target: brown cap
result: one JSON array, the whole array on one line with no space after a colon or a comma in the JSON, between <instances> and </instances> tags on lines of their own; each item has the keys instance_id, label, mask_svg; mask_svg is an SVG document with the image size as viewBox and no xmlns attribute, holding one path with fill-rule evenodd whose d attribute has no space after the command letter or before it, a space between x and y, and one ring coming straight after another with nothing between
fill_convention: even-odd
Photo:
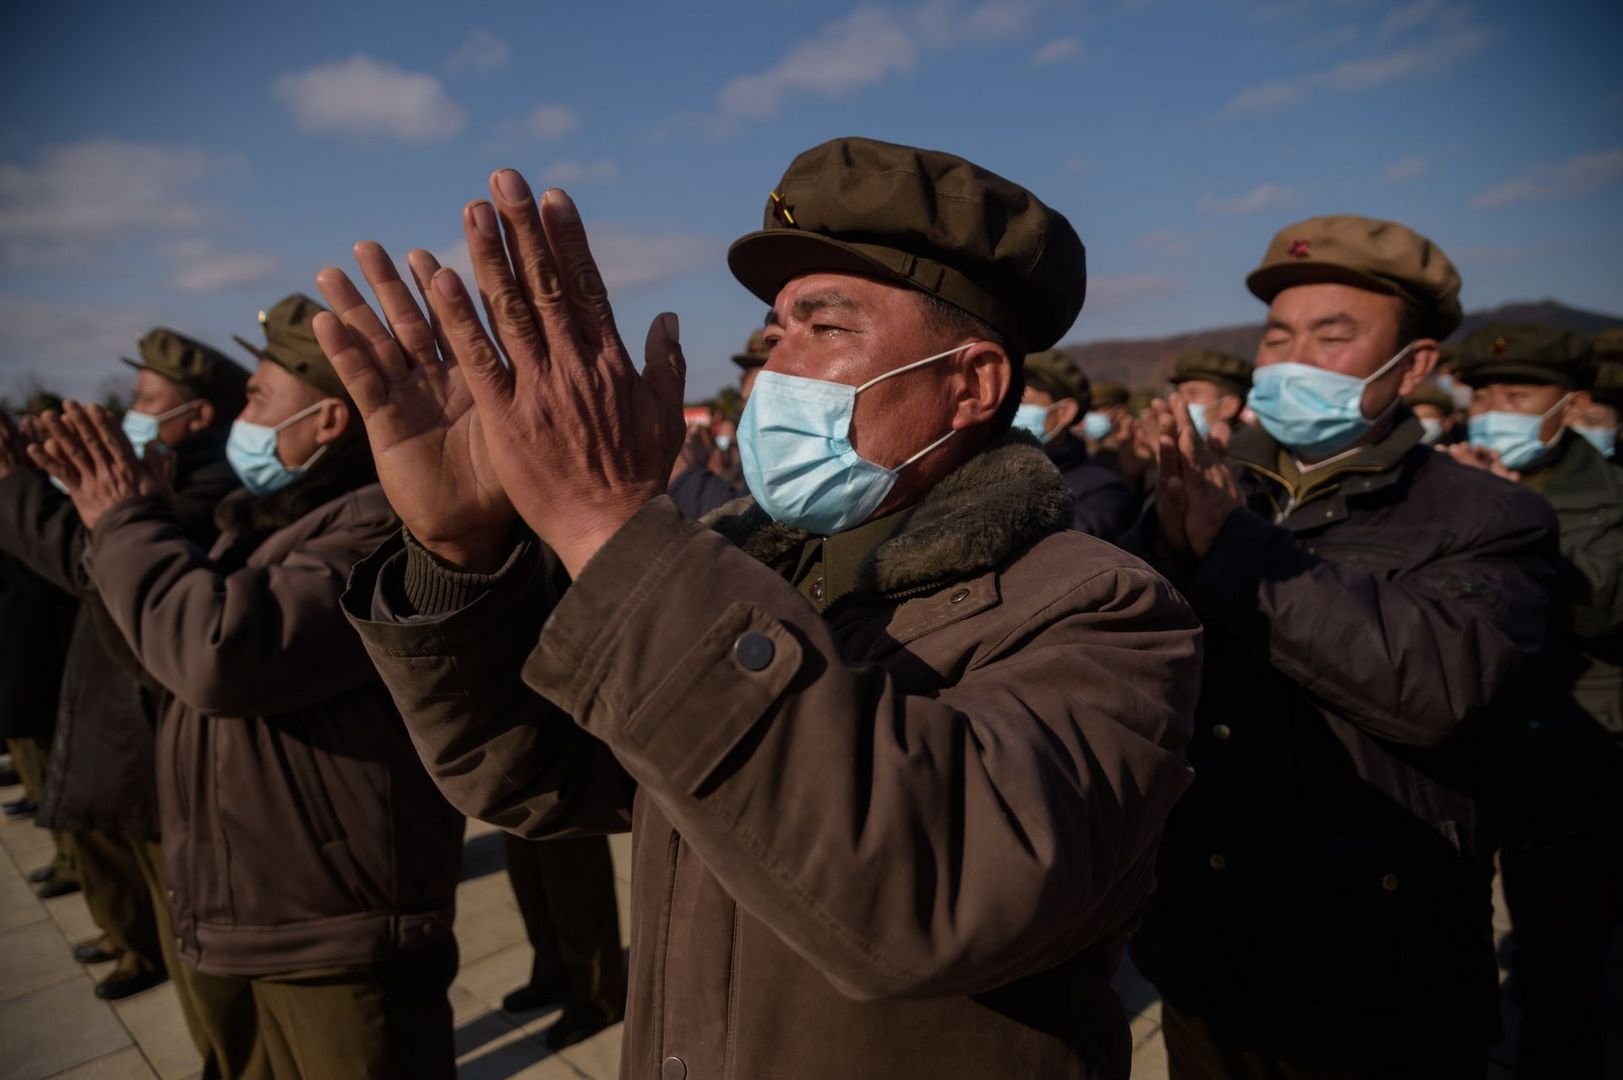
<instances>
[{"instance_id":1,"label":"brown cap","mask_svg":"<svg viewBox=\"0 0 1623 1080\"><path fill-rule=\"evenodd\" d=\"M1452 415L1456 410L1457 406L1452 396L1434 383L1426 382L1415 388L1415 390L1404 398L1404 404L1412 408L1418 405L1427 405L1438 408L1446 415Z\"/></svg>"},{"instance_id":2,"label":"brown cap","mask_svg":"<svg viewBox=\"0 0 1623 1080\"><path fill-rule=\"evenodd\" d=\"M1008 338L1018 352L1051 348L1073 324L1083 305L1086 275L1084 246L1069 222L1026 189L951 154L859 138L841 138L799 154L767 201L762 229L734 242L727 259L736 279L769 305L788 281L804 273L825 272L867 275L921 290L979 318Z\"/></svg>"},{"instance_id":3,"label":"brown cap","mask_svg":"<svg viewBox=\"0 0 1623 1080\"><path fill-rule=\"evenodd\" d=\"M1497 382L1524 382L1556 385L1571 390L1587 389L1595 378L1591 344L1576 334L1552 327L1528 324L1489 323L1471 332L1460 343L1460 352L1455 362L1456 375L1469 386L1477 387Z\"/></svg>"},{"instance_id":4,"label":"brown cap","mask_svg":"<svg viewBox=\"0 0 1623 1080\"><path fill-rule=\"evenodd\" d=\"M749 337L742 352L733 355L732 360L735 364L746 371L764 366L768 358L764 328L757 328Z\"/></svg>"},{"instance_id":5,"label":"brown cap","mask_svg":"<svg viewBox=\"0 0 1623 1080\"><path fill-rule=\"evenodd\" d=\"M1612 328L1597 334L1592 340L1595 369L1594 381L1591 391L1595 400L1615 408L1623 409L1623 328Z\"/></svg>"},{"instance_id":6,"label":"brown cap","mask_svg":"<svg viewBox=\"0 0 1623 1080\"><path fill-rule=\"evenodd\" d=\"M1071 398L1076 400L1084 410L1091 408L1092 400L1090 381L1078 361L1063 349L1050 349L1027 355L1024 360L1024 371L1027 385L1035 385L1051 394L1057 399Z\"/></svg>"},{"instance_id":7,"label":"brown cap","mask_svg":"<svg viewBox=\"0 0 1623 1080\"><path fill-rule=\"evenodd\" d=\"M1342 283L1404 298L1420 317L1422 334L1441 340L1458 328L1463 317L1459 298L1460 274L1445 254L1429 240L1401 224L1350 215L1333 215L1311 218L1281 230L1274 236L1259 266L1247 278L1248 289L1266 304L1287 287L1312 283Z\"/></svg>"},{"instance_id":8,"label":"brown cap","mask_svg":"<svg viewBox=\"0 0 1623 1080\"><path fill-rule=\"evenodd\" d=\"M1101 381L1092 383L1092 407L1097 409L1128 405L1130 400L1130 392L1124 384L1111 381Z\"/></svg>"},{"instance_id":9,"label":"brown cap","mask_svg":"<svg viewBox=\"0 0 1623 1080\"><path fill-rule=\"evenodd\" d=\"M1201 381L1214 383L1229 393L1242 397L1248 394L1251 387L1253 370L1253 364L1239 356L1213 349L1195 349L1183 352L1176 357L1170 381L1175 385L1190 381Z\"/></svg>"},{"instance_id":10,"label":"brown cap","mask_svg":"<svg viewBox=\"0 0 1623 1080\"><path fill-rule=\"evenodd\" d=\"M148 331L138 342L139 360L121 358L124 363L138 370L151 371L212 404L221 421L228 420L241 411L246 402L246 389L249 373L218 350L170 329L159 327Z\"/></svg>"},{"instance_id":11,"label":"brown cap","mask_svg":"<svg viewBox=\"0 0 1623 1080\"><path fill-rule=\"evenodd\" d=\"M349 394L316 340L312 327L315 315L328 309L301 293L294 293L282 299L267 311L261 311L258 317L266 337L266 346L258 347L241 337L233 336L238 343L261 360L274 362L328 395L348 400Z\"/></svg>"}]
</instances>

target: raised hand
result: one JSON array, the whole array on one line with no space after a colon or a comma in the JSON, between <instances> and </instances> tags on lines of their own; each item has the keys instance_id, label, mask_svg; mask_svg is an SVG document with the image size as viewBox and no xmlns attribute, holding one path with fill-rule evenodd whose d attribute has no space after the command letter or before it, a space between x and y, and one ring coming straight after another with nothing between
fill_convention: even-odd
<instances>
[{"instance_id":1,"label":"raised hand","mask_svg":"<svg viewBox=\"0 0 1623 1080\"><path fill-rule=\"evenodd\" d=\"M385 326L346 275L335 267L319 272L316 284L336 315L318 314L313 326L319 342L353 398L366 428L381 483L393 507L417 540L442 560L467 570L490 571L498 567L507 550L515 514L494 469L464 372L399 276L389 255L375 242L356 244L355 256L389 323ZM440 267L427 251L415 250L407 256L411 272L424 296Z\"/></svg>"},{"instance_id":2,"label":"raised hand","mask_svg":"<svg viewBox=\"0 0 1623 1080\"><path fill-rule=\"evenodd\" d=\"M1157 483L1157 510L1164 537L1175 549L1191 551L1201 557L1211 548L1229 515L1244 504L1227 452L1227 425L1215 425L1210 439L1199 436L1182 396L1174 392L1167 400L1152 401L1148 418L1157 436L1159 464Z\"/></svg>"},{"instance_id":3,"label":"raised hand","mask_svg":"<svg viewBox=\"0 0 1623 1080\"><path fill-rule=\"evenodd\" d=\"M149 447L146 460L138 459L122 429L100 405L81 406L69 400L60 415L47 411L38 421L46 437L43 442L28 446L28 453L35 464L63 482L85 528L93 530L108 509L127 498L142 495L169 496L168 482L154 447Z\"/></svg>"},{"instance_id":4,"label":"raised hand","mask_svg":"<svg viewBox=\"0 0 1623 1080\"><path fill-rule=\"evenodd\" d=\"M0 480L25 470L30 470L32 466L27 450L28 440L8 413L0 409Z\"/></svg>"},{"instance_id":5,"label":"raised hand","mask_svg":"<svg viewBox=\"0 0 1623 1080\"><path fill-rule=\"evenodd\" d=\"M682 402L685 371L676 316L664 313L655 319L646 338L644 371L635 370L618 333L605 289L575 206L563 191L548 191L539 205L521 175L504 169L490 178L493 202L477 201L464 208L463 223L477 283L495 338L485 332L464 284L453 271L441 269L433 277L428 294L449 348L464 371L477 406L494 471L516 510L574 575L643 504L663 492L684 437Z\"/></svg>"},{"instance_id":6,"label":"raised hand","mask_svg":"<svg viewBox=\"0 0 1623 1080\"><path fill-rule=\"evenodd\" d=\"M1445 453L1462 465L1490 472L1497 476L1512 482L1520 482L1521 476L1519 472L1506 467L1501 460L1498 451L1467 443L1457 443L1452 445L1434 447L1439 452Z\"/></svg>"}]
</instances>

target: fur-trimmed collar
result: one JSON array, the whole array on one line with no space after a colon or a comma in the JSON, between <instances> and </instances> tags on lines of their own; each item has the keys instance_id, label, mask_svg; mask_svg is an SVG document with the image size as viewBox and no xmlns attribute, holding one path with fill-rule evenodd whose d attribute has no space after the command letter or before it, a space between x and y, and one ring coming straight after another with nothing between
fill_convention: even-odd
<instances>
[{"instance_id":1,"label":"fur-trimmed collar","mask_svg":"<svg viewBox=\"0 0 1623 1080\"><path fill-rule=\"evenodd\" d=\"M1060 475L1034 438L1022 431L1011 431L995 439L985 450L948 475L913 508L895 534L878 546L857 568L856 593L884 595L949 581L1000 565L1017 552L1046 535L1069 527L1074 505ZM776 567L813 536L806 531L773 521L749 496L721 506L703 521L757 560Z\"/></svg>"},{"instance_id":2,"label":"fur-trimmed collar","mask_svg":"<svg viewBox=\"0 0 1623 1080\"><path fill-rule=\"evenodd\" d=\"M223 534L251 534L266 535L291 525L312 511L340 496L375 482L377 477L369 450L363 443L354 443L314 467L285 488L258 498L244 488L234 492L219 502L215 512L215 524Z\"/></svg>"}]
</instances>

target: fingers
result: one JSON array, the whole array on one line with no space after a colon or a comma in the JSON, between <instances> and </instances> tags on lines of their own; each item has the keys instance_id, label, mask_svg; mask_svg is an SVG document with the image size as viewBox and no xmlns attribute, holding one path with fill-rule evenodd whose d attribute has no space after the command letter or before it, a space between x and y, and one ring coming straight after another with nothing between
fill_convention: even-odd
<instances>
[{"instance_id":1,"label":"fingers","mask_svg":"<svg viewBox=\"0 0 1623 1080\"><path fill-rule=\"evenodd\" d=\"M59 480L70 489L77 489L81 482L81 474L79 470L67 456L61 444L55 440L47 439L43 442L28 445L28 456L35 466Z\"/></svg>"},{"instance_id":2,"label":"fingers","mask_svg":"<svg viewBox=\"0 0 1623 1080\"><path fill-rule=\"evenodd\" d=\"M566 193L558 188L545 193L540 210L548 244L555 257L570 312L578 313L584 329L583 339L589 344L597 344L595 351L600 362L630 364L620 344L605 284L590 249L585 229L575 205ZM549 317L548 334L553 332Z\"/></svg>"},{"instance_id":3,"label":"fingers","mask_svg":"<svg viewBox=\"0 0 1623 1080\"><path fill-rule=\"evenodd\" d=\"M491 175L488 186L503 223L507 253L518 279L538 317L537 327L546 343L556 348L549 323L554 324L559 331L574 334L578 328L571 325L561 272L542 222L542 209L537 203L528 184L518 171L502 168Z\"/></svg>"},{"instance_id":4,"label":"fingers","mask_svg":"<svg viewBox=\"0 0 1623 1080\"><path fill-rule=\"evenodd\" d=\"M420 366L438 364L438 350L433 330L408 288L401 279L394 262L382 246L371 240L355 244L354 253L361 270L376 296L391 333L408 363Z\"/></svg>"},{"instance_id":5,"label":"fingers","mask_svg":"<svg viewBox=\"0 0 1623 1080\"><path fill-rule=\"evenodd\" d=\"M348 276L338 268L328 267L317 274L316 283L331 309L349 330L351 339L366 350L371 364L385 380L399 378L407 372L409 365L399 346Z\"/></svg>"},{"instance_id":6,"label":"fingers","mask_svg":"<svg viewBox=\"0 0 1623 1080\"><path fill-rule=\"evenodd\" d=\"M88 409L99 409L98 405L80 406L77 402L69 401L64 404L63 422L76 435L88 457L90 472L98 474L111 474L115 467L114 457L102 440Z\"/></svg>"},{"instance_id":7,"label":"fingers","mask_svg":"<svg viewBox=\"0 0 1623 1080\"><path fill-rule=\"evenodd\" d=\"M339 318L328 312L319 312L313 320L313 329L319 345L355 402L363 421L387 401L388 391L383 374L376 364L372 352ZM341 271L332 268L332 273L341 275ZM328 270L317 276L319 282Z\"/></svg>"},{"instance_id":8,"label":"fingers","mask_svg":"<svg viewBox=\"0 0 1623 1080\"><path fill-rule=\"evenodd\" d=\"M666 312L652 320L645 342L643 379L656 403L660 425L663 430L677 431L683 428L682 411L685 388L686 364L679 340L680 326L676 314Z\"/></svg>"},{"instance_id":9,"label":"fingers","mask_svg":"<svg viewBox=\"0 0 1623 1080\"><path fill-rule=\"evenodd\" d=\"M433 277L441 267L437 259L429 252L423 249L414 249L408 253L407 262L431 328L434 333L439 356L445 365L455 365L455 357L444 334L443 327L430 304L429 289Z\"/></svg>"},{"instance_id":10,"label":"fingers","mask_svg":"<svg viewBox=\"0 0 1623 1080\"><path fill-rule=\"evenodd\" d=\"M1232 429L1227 421L1216 421L1212 426L1206 438L1206 443L1211 450L1220 455L1227 455L1232 433Z\"/></svg>"},{"instance_id":11,"label":"fingers","mask_svg":"<svg viewBox=\"0 0 1623 1080\"><path fill-rule=\"evenodd\" d=\"M1180 452L1191 462L1198 461L1202 447L1202 441L1195 427L1187 405L1180 393L1174 392L1167 399L1175 429L1175 440Z\"/></svg>"},{"instance_id":12,"label":"fingers","mask_svg":"<svg viewBox=\"0 0 1623 1080\"><path fill-rule=\"evenodd\" d=\"M139 466L132 446L120 426L113 421L111 415L102 407L93 404L85 408L85 414L104 452L105 457L114 467L133 479ZM155 451L160 444L158 440L152 440L146 449Z\"/></svg>"},{"instance_id":13,"label":"fingers","mask_svg":"<svg viewBox=\"0 0 1623 1080\"><path fill-rule=\"evenodd\" d=\"M514 396L514 373L504 366L500 354L480 323L471 298L458 275L451 269L441 268L434 274L429 289L430 305L441 325L452 353L462 367L476 403L493 414L505 409Z\"/></svg>"},{"instance_id":14,"label":"fingers","mask_svg":"<svg viewBox=\"0 0 1623 1080\"><path fill-rule=\"evenodd\" d=\"M495 209L490 202L480 200L469 204L463 210L463 226L476 283L489 318L491 329L512 366L515 377L527 380L541 375L548 369L548 340L537 317L527 290L516 276L501 234ZM520 207L506 206L503 211L521 215Z\"/></svg>"}]
</instances>

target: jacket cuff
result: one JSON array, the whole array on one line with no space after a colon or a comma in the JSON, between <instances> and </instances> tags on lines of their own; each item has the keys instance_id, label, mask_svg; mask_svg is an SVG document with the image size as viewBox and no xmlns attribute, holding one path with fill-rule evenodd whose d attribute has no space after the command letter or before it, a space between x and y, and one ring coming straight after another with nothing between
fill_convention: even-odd
<instances>
[{"instance_id":1,"label":"jacket cuff","mask_svg":"<svg viewBox=\"0 0 1623 1080\"><path fill-rule=\"evenodd\" d=\"M402 600L395 613L401 616L436 616L456 611L469 606L511 574L524 545L516 544L502 567L493 573L484 574L461 571L451 568L423 547L407 529L401 528L405 551L404 577L400 594Z\"/></svg>"}]
</instances>

